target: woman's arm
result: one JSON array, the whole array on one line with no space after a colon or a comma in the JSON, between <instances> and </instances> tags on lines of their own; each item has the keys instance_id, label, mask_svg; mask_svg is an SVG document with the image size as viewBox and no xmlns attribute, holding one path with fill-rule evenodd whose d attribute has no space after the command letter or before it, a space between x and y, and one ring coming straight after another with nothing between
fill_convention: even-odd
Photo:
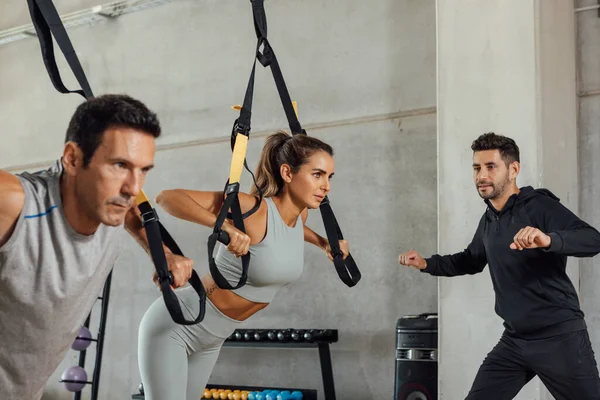
<instances>
[{"instance_id":1,"label":"woman's arm","mask_svg":"<svg viewBox=\"0 0 600 400\"><path fill-rule=\"evenodd\" d=\"M156 198L156 203L169 214L177 218L212 228L216 222L217 216L224 202L223 196L223 192L215 192L181 189L163 190ZM230 243L227 249L237 256L243 255L247 253L254 231L247 226L248 235L236 229L228 220L225 220L221 229L228 233L230 238ZM239 193L238 196L242 213L249 211L257 201L255 197L244 193ZM251 218L257 216L258 212L249 217Z\"/></svg>"},{"instance_id":2,"label":"woman's arm","mask_svg":"<svg viewBox=\"0 0 600 400\"><path fill-rule=\"evenodd\" d=\"M177 218L203 225L209 227L215 226L217 215L223 203L223 192L213 192L177 189L163 191L156 197L155 201L165 211L169 214Z\"/></svg>"},{"instance_id":3,"label":"woman's arm","mask_svg":"<svg viewBox=\"0 0 600 400\"><path fill-rule=\"evenodd\" d=\"M216 192L202 191L182 189L163 190L157 197L155 201L168 213L172 216L209 227L213 227L216 222L216 218L223 204L224 200L222 191ZM245 193L239 193L238 196L242 213L246 213L256 205L257 198Z\"/></svg>"},{"instance_id":4,"label":"woman's arm","mask_svg":"<svg viewBox=\"0 0 600 400\"><path fill-rule=\"evenodd\" d=\"M305 224L308 216L308 209L305 209L302 213L302 220L304 227L304 238L305 242L310 243L318 247L324 251L326 251L328 244L327 239L322 237L312 230Z\"/></svg>"}]
</instances>

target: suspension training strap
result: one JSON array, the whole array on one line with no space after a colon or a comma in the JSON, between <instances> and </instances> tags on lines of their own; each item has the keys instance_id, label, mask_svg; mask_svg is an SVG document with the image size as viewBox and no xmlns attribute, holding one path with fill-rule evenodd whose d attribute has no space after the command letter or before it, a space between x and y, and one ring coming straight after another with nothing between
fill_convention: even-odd
<instances>
[{"instance_id":1,"label":"suspension training strap","mask_svg":"<svg viewBox=\"0 0 600 400\"><path fill-rule=\"evenodd\" d=\"M40 42L42 55L44 63L48 71L51 81L56 89L61 93L77 93L87 99L94 97L82 67L73 48L72 44L58 13L51 0L27 0L33 24ZM71 91L66 88L61 79L58 67L56 63L52 39L53 34L70 67L82 89Z\"/></svg>"},{"instance_id":2,"label":"suspension training strap","mask_svg":"<svg viewBox=\"0 0 600 400\"><path fill-rule=\"evenodd\" d=\"M252 4L253 15L255 30L259 43L263 45L263 51L256 56L264 67L270 67L282 104L292 134L306 134L306 131L301 127L274 51L267 38L267 20L264 5L264 0L250 0ZM353 258L349 253L345 260L339 246L339 241L344 239L342 233L333 211L327 195L321 203L320 209L329 244L332 252L335 267L339 277L347 286L352 287L356 285L361 279L361 274Z\"/></svg>"},{"instance_id":3,"label":"suspension training strap","mask_svg":"<svg viewBox=\"0 0 600 400\"><path fill-rule=\"evenodd\" d=\"M254 207L246 213L242 214L239 198L239 191L241 175L244 167L252 174L252 178L256 184L255 176L246 164L246 155L251 127L251 114L256 66L256 56L255 58L244 99L244 103L240 110L240 114L234 123L231 140L233 152L230 169L230 175L223 193L225 200L219 212L213 229L213 233L209 236L207 245L209 264L209 270L213 279L219 288L231 290L240 288L246 284L250 259L250 252L242 256L242 272L238 283L233 287L221 273L216 264L214 252L218 240L227 245L229 241L228 234L221 229L226 218L232 219L235 227L242 232L246 232L243 220L258 210L262 201L262 193L259 188L259 197ZM260 46L260 40L257 46L257 53Z\"/></svg>"},{"instance_id":4,"label":"suspension training strap","mask_svg":"<svg viewBox=\"0 0 600 400\"><path fill-rule=\"evenodd\" d=\"M85 74L59 15L51 0L27 0L32 20L40 43L43 60L54 87L61 93L78 93L88 100L94 97ZM176 323L184 325L190 325L195 324L203 320L205 312L206 293L200 279L194 269L189 282L199 295L200 301L200 311L198 317L192 321L186 320L182 312L179 301L170 286L173 282L173 278L169 271L162 241L175 254L183 256L181 251L169 233L159 221L156 211L150 203L142 190L135 200L142 216L142 222L146 232L151 254L162 290L163 297L169 312ZM56 61L52 40L53 35L82 89L78 90L68 90L62 81Z\"/></svg>"},{"instance_id":5,"label":"suspension training strap","mask_svg":"<svg viewBox=\"0 0 600 400\"><path fill-rule=\"evenodd\" d=\"M168 270L168 264L163 246L163 243L174 254L184 256L176 242L160 222L156 211L142 190L136 198L136 203L141 214L143 227L144 226L152 259L155 266L164 300L168 310L174 322L183 325L192 325L201 322L204 318L205 313L206 297L205 289L196 271L192 269L192 275L188 282L189 282L199 296L200 307L199 314L194 320L187 320L184 316L178 299L171 287L173 280L172 274Z\"/></svg>"}]
</instances>

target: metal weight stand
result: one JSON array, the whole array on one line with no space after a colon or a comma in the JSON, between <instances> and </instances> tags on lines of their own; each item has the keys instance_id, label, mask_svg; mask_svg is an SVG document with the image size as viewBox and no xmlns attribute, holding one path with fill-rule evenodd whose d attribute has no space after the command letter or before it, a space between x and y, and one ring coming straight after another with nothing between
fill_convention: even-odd
<instances>
[{"instance_id":1,"label":"metal weight stand","mask_svg":"<svg viewBox=\"0 0 600 400\"><path fill-rule=\"evenodd\" d=\"M338 341L338 329L275 329L271 330L267 329L238 329L230 338L225 341L224 347L255 347L278 348L317 348L318 350L322 377L325 397L326 400L335 400L335 390L330 349L330 344ZM303 340L302 337L305 333L312 331L316 331L321 332L321 337L317 337L313 340ZM268 333L275 333L275 339L268 339ZM284 332L283 340L279 339L279 334ZM294 339L293 334L298 334L298 339ZM253 338L254 335L258 335L259 341Z\"/></svg>"},{"instance_id":2,"label":"metal weight stand","mask_svg":"<svg viewBox=\"0 0 600 400\"><path fill-rule=\"evenodd\" d=\"M90 340L96 342L96 355L94 365L93 376L91 381L84 383L91 384L91 400L98 400L101 367L105 333L107 314L108 310L111 284L112 274L112 270L106 279L103 291L102 296L97 298L102 301L102 303L97 338ZM80 352L78 365L82 368L85 368L86 355L87 349ZM90 320L92 315L91 311L84 324L85 328L89 328ZM74 393L74 400L81 400L81 391L79 391Z\"/></svg>"}]
</instances>

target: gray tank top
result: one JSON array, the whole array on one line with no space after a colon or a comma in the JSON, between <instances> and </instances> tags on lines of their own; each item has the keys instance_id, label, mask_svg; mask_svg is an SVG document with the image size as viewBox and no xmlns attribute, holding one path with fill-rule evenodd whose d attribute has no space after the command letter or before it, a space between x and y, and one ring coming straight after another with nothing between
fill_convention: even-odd
<instances>
[{"instance_id":1,"label":"gray tank top","mask_svg":"<svg viewBox=\"0 0 600 400\"><path fill-rule=\"evenodd\" d=\"M232 291L249 301L269 303L280 289L298 279L303 271L304 261L304 233L302 220L300 215L294 227L289 227L282 219L276 206L271 198L264 198L268 207L267 220L267 230L265 238L260 243L250 246L249 251L251 255L248 274L247 285ZM223 276L233 285L237 284L240 278L242 270L242 260L237 258L227 250L226 246L220 245L215 258L216 263Z\"/></svg>"},{"instance_id":2,"label":"gray tank top","mask_svg":"<svg viewBox=\"0 0 600 400\"><path fill-rule=\"evenodd\" d=\"M101 225L93 236L80 235L74 231L64 216L60 194L59 179L63 170L61 162L57 161L52 167L45 171L17 174L25 190L25 202L14 231L7 243L0 248L0 399L5 400L39 399L43 393L47 380L61 362L94 304L117 257L122 229Z\"/></svg>"}]
</instances>

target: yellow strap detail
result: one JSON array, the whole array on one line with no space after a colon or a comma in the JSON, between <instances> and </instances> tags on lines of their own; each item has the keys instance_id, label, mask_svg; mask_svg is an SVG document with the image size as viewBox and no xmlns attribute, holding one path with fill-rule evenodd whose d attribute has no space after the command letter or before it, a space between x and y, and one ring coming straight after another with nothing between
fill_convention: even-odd
<instances>
[{"instance_id":1,"label":"yellow strap detail","mask_svg":"<svg viewBox=\"0 0 600 400\"><path fill-rule=\"evenodd\" d=\"M244 161L246 154L248 141L248 137L241 134L237 134L233 152L230 170L229 184L237 183L240 181L243 168Z\"/></svg>"},{"instance_id":2,"label":"yellow strap detail","mask_svg":"<svg viewBox=\"0 0 600 400\"><path fill-rule=\"evenodd\" d=\"M137 196L136 199L136 205L140 205L141 203L148 202L150 205L150 202L142 189Z\"/></svg>"}]
</instances>

